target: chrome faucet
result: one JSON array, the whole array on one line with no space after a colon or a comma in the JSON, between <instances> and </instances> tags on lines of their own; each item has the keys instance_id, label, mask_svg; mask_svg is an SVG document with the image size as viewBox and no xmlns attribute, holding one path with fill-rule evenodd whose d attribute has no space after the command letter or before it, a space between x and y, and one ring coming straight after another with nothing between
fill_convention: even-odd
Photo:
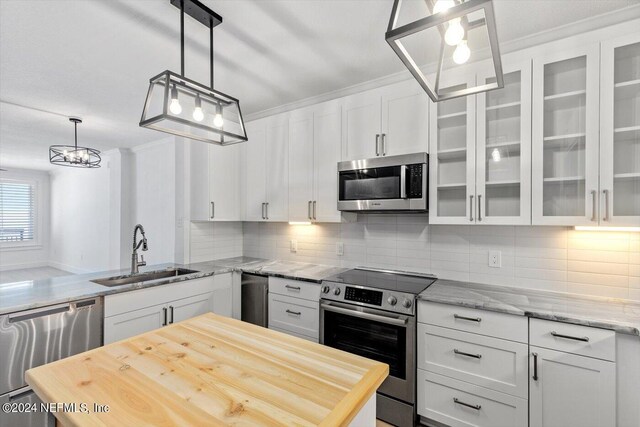
<instances>
[{"instance_id":1,"label":"chrome faucet","mask_svg":"<svg viewBox=\"0 0 640 427\"><path fill-rule=\"evenodd\" d=\"M135 274L139 272L139 267L147 265L142 254L141 256L141 261L138 261L137 251L142 245L142 251L147 251L148 249L147 240L145 234L144 228L141 224L137 224L134 229L133 240L133 249L131 267L131 274ZM137 234L139 229L142 235L142 240L136 244Z\"/></svg>"}]
</instances>

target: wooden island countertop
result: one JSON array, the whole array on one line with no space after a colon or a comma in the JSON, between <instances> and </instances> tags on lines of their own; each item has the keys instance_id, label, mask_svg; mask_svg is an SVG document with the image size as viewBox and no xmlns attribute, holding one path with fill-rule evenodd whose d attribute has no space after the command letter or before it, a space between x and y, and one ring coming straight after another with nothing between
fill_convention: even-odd
<instances>
[{"instance_id":1,"label":"wooden island countertop","mask_svg":"<svg viewBox=\"0 0 640 427\"><path fill-rule=\"evenodd\" d=\"M45 403L87 403L90 412L58 412L53 415L65 426L182 426L258 425L347 426L374 394L388 374L388 365L247 323L210 313L26 371L26 381ZM93 412L93 403L109 406L109 413Z\"/></svg>"}]
</instances>

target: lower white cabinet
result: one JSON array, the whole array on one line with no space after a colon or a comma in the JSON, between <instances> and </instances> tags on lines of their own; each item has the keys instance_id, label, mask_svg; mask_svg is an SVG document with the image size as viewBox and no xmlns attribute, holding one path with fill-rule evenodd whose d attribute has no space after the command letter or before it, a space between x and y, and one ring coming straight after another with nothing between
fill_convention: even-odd
<instances>
[{"instance_id":1,"label":"lower white cabinet","mask_svg":"<svg viewBox=\"0 0 640 427\"><path fill-rule=\"evenodd\" d=\"M320 285L316 283L271 277L269 281L268 312L268 327L291 335L317 342L319 338L319 307Z\"/></svg>"},{"instance_id":2,"label":"lower white cabinet","mask_svg":"<svg viewBox=\"0 0 640 427\"><path fill-rule=\"evenodd\" d=\"M452 427L527 427L527 400L502 393L472 384L423 370L418 368L417 381L417 410L419 414L439 423Z\"/></svg>"},{"instance_id":3,"label":"lower white cabinet","mask_svg":"<svg viewBox=\"0 0 640 427\"><path fill-rule=\"evenodd\" d=\"M531 346L530 369L530 427L616 427L616 367L614 362Z\"/></svg>"},{"instance_id":4,"label":"lower white cabinet","mask_svg":"<svg viewBox=\"0 0 640 427\"><path fill-rule=\"evenodd\" d=\"M213 276L112 295L105 296L104 345L150 331L166 325L188 319L203 314L211 312L230 317L232 313L232 280L231 273Z\"/></svg>"}]
</instances>

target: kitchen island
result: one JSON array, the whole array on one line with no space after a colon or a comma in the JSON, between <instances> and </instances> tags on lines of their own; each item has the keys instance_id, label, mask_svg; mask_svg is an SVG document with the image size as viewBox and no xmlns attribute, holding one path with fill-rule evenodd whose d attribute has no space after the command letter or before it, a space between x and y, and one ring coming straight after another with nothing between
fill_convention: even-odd
<instances>
[{"instance_id":1,"label":"kitchen island","mask_svg":"<svg viewBox=\"0 0 640 427\"><path fill-rule=\"evenodd\" d=\"M26 371L26 381L45 403L86 404L87 411L80 410L54 413L63 426L159 426L249 425L352 426L375 426L375 392L389 373L388 365L236 320L209 313L197 317Z\"/></svg>"}]
</instances>

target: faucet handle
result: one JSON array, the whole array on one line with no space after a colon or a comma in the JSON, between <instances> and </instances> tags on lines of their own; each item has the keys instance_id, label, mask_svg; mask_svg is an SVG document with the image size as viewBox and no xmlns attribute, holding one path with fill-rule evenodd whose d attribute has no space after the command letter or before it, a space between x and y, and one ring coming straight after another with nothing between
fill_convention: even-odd
<instances>
[{"instance_id":1,"label":"faucet handle","mask_svg":"<svg viewBox=\"0 0 640 427\"><path fill-rule=\"evenodd\" d=\"M144 259L144 255L141 255L141 259L139 263L137 264L140 266L146 266L146 261Z\"/></svg>"}]
</instances>

